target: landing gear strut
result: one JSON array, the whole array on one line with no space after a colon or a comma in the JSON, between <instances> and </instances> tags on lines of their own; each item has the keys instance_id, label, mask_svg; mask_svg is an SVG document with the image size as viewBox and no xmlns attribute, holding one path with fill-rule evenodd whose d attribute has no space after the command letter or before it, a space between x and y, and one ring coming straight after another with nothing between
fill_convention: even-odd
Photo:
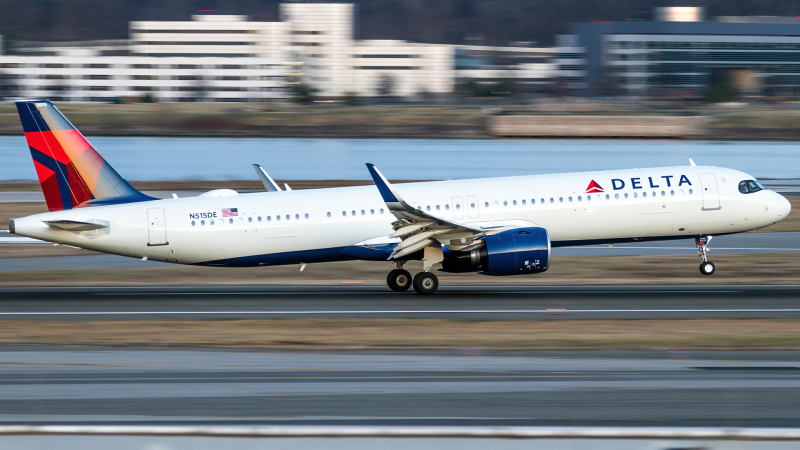
<instances>
[{"instance_id":1,"label":"landing gear strut","mask_svg":"<svg viewBox=\"0 0 800 450\"><path fill-rule=\"evenodd\" d=\"M391 271L390 272L387 277L387 284L393 291L400 292L408 290L412 284L412 278L410 273L402 268L405 262L406 261L397 261L397 268Z\"/></svg>"},{"instance_id":2,"label":"landing gear strut","mask_svg":"<svg viewBox=\"0 0 800 450\"><path fill-rule=\"evenodd\" d=\"M710 243L712 239L712 236L701 236L696 238L696 245L698 248L698 254L702 259L699 269L701 274L711 276L715 271L715 266L713 262L708 261L707 255L708 249L707 247Z\"/></svg>"},{"instance_id":3,"label":"landing gear strut","mask_svg":"<svg viewBox=\"0 0 800 450\"><path fill-rule=\"evenodd\" d=\"M387 277L387 284L393 291L402 292L408 290L412 285L418 294L427 295L433 294L437 291L439 284L438 278L430 271L433 265L439 263L444 259L442 249L438 247L425 247L423 253L423 272L419 273L412 278L409 272L402 268L406 261L396 261L396 268L389 273Z\"/></svg>"}]
</instances>

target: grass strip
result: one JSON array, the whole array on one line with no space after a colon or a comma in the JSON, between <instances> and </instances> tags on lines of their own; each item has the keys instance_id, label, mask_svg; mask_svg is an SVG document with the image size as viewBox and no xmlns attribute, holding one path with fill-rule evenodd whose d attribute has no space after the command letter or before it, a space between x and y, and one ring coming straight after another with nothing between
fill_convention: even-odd
<instances>
[{"instance_id":1,"label":"grass strip","mask_svg":"<svg viewBox=\"0 0 800 450\"><path fill-rule=\"evenodd\" d=\"M0 321L0 344L41 344L128 347L156 346L176 347L263 349L449 349L470 348L527 350L626 349L668 348L673 349L800 349L800 319L680 319L616 320L568 319L557 317L548 319L483 321L426 319L292 319L196 320L96 321Z\"/></svg>"}]
</instances>

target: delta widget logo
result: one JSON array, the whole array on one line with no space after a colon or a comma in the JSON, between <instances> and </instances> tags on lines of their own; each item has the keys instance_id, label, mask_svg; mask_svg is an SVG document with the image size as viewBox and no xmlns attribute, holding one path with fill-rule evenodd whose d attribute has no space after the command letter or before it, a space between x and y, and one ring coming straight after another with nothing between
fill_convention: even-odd
<instances>
[{"instance_id":1,"label":"delta widget logo","mask_svg":"<svg viewBox=\"0 0 800 450\"><path fill-rule=\"evenodd\" d=\"M604 190L598 183L593 180L592 180L585 191L585 193L600 193L604 192Z\"/></svg>"}]
</instances>

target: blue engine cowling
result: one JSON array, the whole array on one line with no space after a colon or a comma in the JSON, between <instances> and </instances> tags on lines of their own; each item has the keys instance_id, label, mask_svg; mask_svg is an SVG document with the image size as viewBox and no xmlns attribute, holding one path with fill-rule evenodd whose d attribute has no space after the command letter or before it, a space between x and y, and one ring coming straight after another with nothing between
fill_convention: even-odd
<instances>
[{"instance_id":1,"label":"blue engine cowling","mask_svg":"<svg viewBox=\"0 0 800 450\"><path fill-rule=\"evenodd\" d=\"M527 274L544 272L548 269L550 256L550 243L549 234L546 229L537 227L528 227L509 230L484 238L485 246L468 252L447 252L442 263L442 270L446 272L465 272L480 271L484 274L497 276Z\"/></svg>"}]
</instances>

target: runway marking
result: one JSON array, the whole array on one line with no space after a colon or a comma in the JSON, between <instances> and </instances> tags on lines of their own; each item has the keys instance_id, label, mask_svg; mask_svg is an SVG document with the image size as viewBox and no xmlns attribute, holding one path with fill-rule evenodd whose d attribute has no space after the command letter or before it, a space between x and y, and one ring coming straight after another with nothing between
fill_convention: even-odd
<instances>
[{"instance_id":1,"label":"runway marking","mask_svg":"<svg viewBox=\"0 0 800 450\"><path fill-rule=\"evenodd\" d=\"M609 313L795 313L800 312L800 308L788 308L784 309L602 309L592 310L580 309L570 310L566 309L560 310L543 309L529 310L519 310L515 309L503 310L376 310L326 311L322 310L306 311L62 311L44 312L40 311L30 312L0 312L0 316L46 316L50 315L61 316L96 315L346 315L350 314L361 315L368 315L429 314L547 314L560 313L587 314L596 313L600 314Z\"/></svg>"}]
</instances>

